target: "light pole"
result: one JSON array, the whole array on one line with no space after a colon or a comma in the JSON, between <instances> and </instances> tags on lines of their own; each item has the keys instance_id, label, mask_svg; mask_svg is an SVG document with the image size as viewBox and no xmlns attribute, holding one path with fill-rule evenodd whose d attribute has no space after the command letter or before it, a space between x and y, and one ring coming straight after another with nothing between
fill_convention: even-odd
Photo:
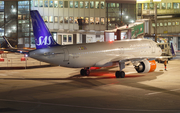
<instances>
[{"instance_id":1,"label":"light pole","mask_svg":"<svg viewBox=\"0 0 180 113\"><path fill-rule=\"evenodd\" d=\"M157 2L161 2L161 0L153 0L153 1L155 5L154 6L154 11L155 9L154 13L155 12L154 16L155 24L155 42L157 42Z\"/></svg>"}]
</instances>

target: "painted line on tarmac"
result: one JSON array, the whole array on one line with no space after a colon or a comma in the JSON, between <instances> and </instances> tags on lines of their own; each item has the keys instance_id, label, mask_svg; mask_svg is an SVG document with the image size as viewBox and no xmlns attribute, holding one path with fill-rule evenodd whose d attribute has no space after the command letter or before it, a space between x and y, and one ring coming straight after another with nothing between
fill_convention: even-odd
<instances>
[{"instance_id":1,"label":"painted line on tarmac","mask_svg":"<svg viewBox=\"0 0 180 113\"><path fill-rule=\"evenodd\" d=\"M131 111L140 112L180 112L180 110L171 110L173 109L169 110L160 110L156 109L158 110L154 110L146 109L148 110L144 109L125 109L111 108L103 108L97 107L83 106L72 105L64 104L56 104L50 103L36 102L27 101L15 100L1 99L0 100L0 101L9 102L23 103L30 104L35 104L48 105L55 106L70 107L78 108L91 109L104 110L119 111L128 111L133 112Z\"/></svg>"},{"instance_id":2,"label":"painted line on tarmac","mask_svg":"<svg viewBox=\"0 0 180 113\"><path fill-rule=\"evenodd\" d=\"M0 74L0 76L8 76L5 74Z\"/></svg>"},{"instance_id":3,"label":"painted line on tarmac","mask_svg":"<svg viewBox=\"0 0 180 113\"><path fill-rule=\"evenodd\" d=\"M164 91L166 92L156 92L145 94L148 95L152 95L156 94L165 93L169 91ZM180 89L174 89L172 90L168 90L171 91L179 91Z\"/></svg>"}]
</instances>

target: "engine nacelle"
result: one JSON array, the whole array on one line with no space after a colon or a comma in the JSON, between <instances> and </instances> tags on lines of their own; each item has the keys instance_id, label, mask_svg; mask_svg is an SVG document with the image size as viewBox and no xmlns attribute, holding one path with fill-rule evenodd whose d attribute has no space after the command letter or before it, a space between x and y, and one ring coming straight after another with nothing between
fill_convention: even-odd
<instances>
[{"instance_id":1,"label":"engine nacelle","mask_svg":"<svg viewBox=\"0 0 180 113\"><path fill-rule=\"evenodd\" d=\"M155 60L149 61L145 59L146 60L142 60L137 67L136 65L135 68L138 73L144 73L151 72L155 71L156 67L156 61Z\"/></svg>"}]
</instances>

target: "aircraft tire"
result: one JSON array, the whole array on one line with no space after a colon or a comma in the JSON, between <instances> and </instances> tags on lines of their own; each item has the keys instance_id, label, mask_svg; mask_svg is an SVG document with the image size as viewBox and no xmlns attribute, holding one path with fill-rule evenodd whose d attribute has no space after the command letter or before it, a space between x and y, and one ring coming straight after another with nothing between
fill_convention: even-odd
<instances>
[{"instance_id":1,"label":"aircraft tire","mask_svg":"<svg viewBox=\"0 0 180 113\"><path fill-rule=\"evenodd\" d=\"M115 78L120 78L120 71L116 71L115 76L117 77Z\"/></svg>"},{"instance_id":2,"label":"aircraft tire","mask_svg":"<svg viewBox=\"0 0 180 113\"><path fill-rule=\"evenodd\" d=\"M88 76L90 74L90 70L86 69L88 70L82 69L81 68L80 74L83 76Z\"/></svg>"},{"instance_id":3,"label":"aircraft tire","mask_svg":"<svg viewBox=\"0 0 180 113\"><path fill-rule=\"evenodd\" d=\"M125 72L123 71L116 71L116 75L115 73L116 77L117 78L124 78L125 76Z\"/></svg>"},{"instance_id":4,"label":"aircraft tire","mask_svg":"<svg viewBox=\"0 0 180 113\"><path fill-rule=\"evenodd\" d=\"M84 69L81 69L80 72L81 75L84 76L85 76L85 72L86 73Z\"/></svg>"},{"instance_id":5,"label":"aircraft tire","mask_svg":"<svg viewBox=\"0 0 180 113\"><path fill-rule=\"evenodd\" d=\"M124 71L120 71L120 77L123 78L125 77L125 72Z\"/></svg>"}]
</instances>

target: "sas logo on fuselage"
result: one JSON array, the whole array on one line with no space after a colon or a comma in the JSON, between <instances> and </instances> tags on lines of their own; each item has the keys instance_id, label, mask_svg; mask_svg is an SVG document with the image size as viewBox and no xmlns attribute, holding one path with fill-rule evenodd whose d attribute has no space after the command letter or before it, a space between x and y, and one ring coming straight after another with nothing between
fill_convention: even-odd
<instances>
[{"instance_id":1,"label":"sas logo on fuselage","mask_svg":"<svg viewBox=\"0 0 180 113\"><path fill-rule=\"evenodd\" d=\"M84 46L80 46L79 49L80 50L86 50L88 49Z\"/></svg>"},{"instance_id":2,"label":"sas logo on fuselage","mask_svg":"<svg viewBox=\"0 0 180 113\"><path fill-rule=\"evenodd\" d=\"M46 45L50 45L51 43L51 38L53 37L49 36L50 37L46 36L45 37L43 40L43 36L40 36L39 39L39 45L38 43L36 44L37 46Z\"/></svg>"}]
</instances>

